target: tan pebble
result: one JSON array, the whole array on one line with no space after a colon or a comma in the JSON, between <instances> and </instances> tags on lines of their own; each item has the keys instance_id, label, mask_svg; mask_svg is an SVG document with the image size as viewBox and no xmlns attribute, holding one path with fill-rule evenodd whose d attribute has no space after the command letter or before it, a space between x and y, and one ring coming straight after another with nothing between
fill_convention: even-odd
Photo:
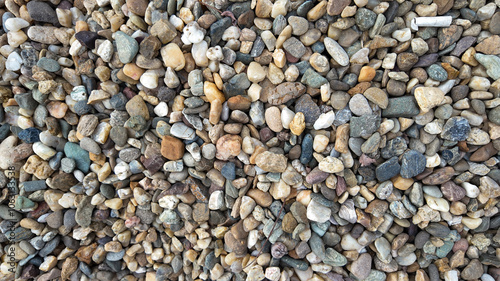
<instances>
[{"instance_id":1,"label":"tan pebble","mask_svg":"<svg viewBox=\"0 0 500 281\"><path fill-rule=\"evenodd\" d=\"M327 136L323 135L316 135L313 142L313 150L319 153L323 152L326 148L329 142L329 138Z\"/></svg>"},{"instance_id":2,"label":"tan pebble","mask_svg":"<svg viewBox=\"0 0 500 281\"><path fill-rule=\"evenodd\" d=\"M427 113L431 109L441 104L445 96L443 91L441 89L434 87L420 87L415 90L414 95L420 108L422 113Z\"/></svg>"},{"instance_id":3,"label":"tan pebble","mask_svg":"<svg viewBox=\"0 0 500 281\"><path fill-rule=\"evenodd\" d=\"M327 1L322 1L319 3L314 7L307 13L307 18L308 20L313 22L317 20L323 16L326 12Z\"/></svg>"},{"instance_id":4,"label":"tan pebble","mask_svg":"<svg viewBox=\"0 0 500 281\"><path fill-rule=\"evenodd\" d=\"M125 65L123 69L124 74L131 78L135 80L139 80L141 76L144 72L145 70L139 67L134 63L129 63Z\"/></svg>"},{"instance_id":5,"label":"tan pebble","mask_svg":"<svg viewBox=\"0 0 500 281\"><path fill-rule=\"evenodd\" d=\"M375 69L369 66L363 66L358 77L358 82L369 82L373 80L376 74L376 73Z\"/></svg>"},{"instance_id":6,"label":"tan pebble","mask_svg":"<svg viewBox=\"0 0 500 281\"><path fill-rule=\"evenodd\" d=\"M265 114L265 119L267 124L272 131L276 132L280 132L284 129L283 128L281 121L281 113L279 108L275 106L273 106L266 109Z\"/></svg>"},{"instance_id":7,"label":"tan pebble","mask_svg":"<svg viewBox=\"0 0 500 281\"><path fill-rule=\"evenodd\" d=\"M66 103L55 101L48 103L46 107L49 112L50 115L56 118L60 119L64 117L68 109L68 105Z\"/></svg>"},{"instance_id":8,"label":"tan pebble","mask_svg":"<svg viewBox=\"0 0 500 281\"><path fill-rule=\"evenodd\" d=\"M349 138L350 126L349 124L343 124L337 128L336 135L335 146L335 150L341 153L347 153L349 152L348 143Z\"/></svg>"},{"instance_id":9,"label":"tan pebble","mask_svg":"<svg viewBox=\"0 0 500 281\"><path fill-rule=\"evenodd\" d=\"M123 203L122 199L118 198L114 198L112 199L106 200L104 204L105 204L105 206L109 208L114 210L118 210L122 208L123 207Z\"/></svg>"},{"instance_id":10,"label":"tan pebble","mask_svg":"<svg viewBox=\"0 0 500 281\"><path fill-rule=\"evenodd\" d=\"M221 103L225 102L225 97L223 93L218 89L215 83L207 81L205 81L204 84L204 93L207 98L209 102L211 102L216 99L220 100Z\"/></svg>"},{"instance_id":11,"label":"tan pebble","mask_svg":"<svg viewBox=\"0 0 500 281\"><path fill-rule=\"evenodd\" d=\"M400 190L406 190L410 188L413 184L414 180L410 178L408 179L404 178L399 175L394 178L390 180L393 182L394 187Z\"/></svg>"},{"instance_id":12,"label":"tan pebble","mask_svg":"<svg viewBox=\"0 0 500 281\"><path fill-rule=\"evenodd\" d=\"M211 103L210 105L209 122L214 125L218 123L219 123L222 110L222 105L221 100L217 99L214 99Z\"/></svg>"},{"instance_id":13,"label":"tan pebble","mask_svg":"<svg viewBox=\"0 0 500 281\"><path fill-rule=\"evenodd\" d=\"M305 129L305 117L303 113L301 112L297 112L290 123L290 125L289 126L292 133L298 136L300 136Z\"/></svg>"},{"instance_id":14,"label":"tan pebble","mask_svg":"<svg viewBox=\"0 0 500 281\"><path fill-rule=\"evenodd\" d=\"M164 46L161 50L161 55L163 59L164 64L166 67L170 67L176 71L179 71L183 69L185 65L185 58L181 50L177 44L173 43L169 43L168 45Z\"/></svg>"},{"instance_id":15,"label":"tan pebble","mask_svg":"<svg viewBox=\"0 0 500 281\"><path fill-rule=\"evenodd\" d=\"M45 257L44 261L39 267L40 270L46 272L50 270L56 266L58 261L57 262L57 258L54 256L49 256Z\"/></svg>"}]
</instances>

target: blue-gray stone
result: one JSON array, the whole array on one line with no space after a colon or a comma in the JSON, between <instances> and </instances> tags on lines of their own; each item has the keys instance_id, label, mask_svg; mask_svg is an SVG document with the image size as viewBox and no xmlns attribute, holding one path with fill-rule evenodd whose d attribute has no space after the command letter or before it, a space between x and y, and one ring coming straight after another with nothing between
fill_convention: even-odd
<instances>
[{"instance_id":1,"label":"blue-gray stone","mask_svg":"<svg viewBox=\"0 0 500 281\"><path fill-rule=\"evenodd\" d=\"M221 174L228 180L233 180L236 178L236 174L235 165L233 162L228 162L222 167L221 172Z\"/></svg>"},{"instance_id":2,"label":"blue-gray stone","mask_svg":"<svg viewBox=\"0 0 500 281\"><path fill-rule=\"evenodd\" d=\"M87 100L81 100L83 101L78 101L74 106L74 112L78 115L84 115L92 111L92 106L88 104L87 105Z\"/></svg>"},{"instance_id":3,"label":"blue-gray stone","mask_svg":"<svg viewBox=\"0 0 500 281\"><path fill-rule=\"evenodd\" d=\"M303 75L311 66L309 62L310 61L303 61L293 64L298 68L299 72L299 74Z\"/></svg>"},{"instance_id":4,"label":"blue-gray stone","mask_svg":"<svg viewBox=\"0 0 500 281\"><path fill-rule=\"evenodd\" d=\"M477 19L477 13L472 10L468 8L461 8L460 10L460 14L462 18L466 19L472 22L475 22Z\"/></svg>"},{"instance_id":5,"label":"blue-gray stone","mask_svg":"<svg viewBox=\"0 0 500 281\"><path fill-rule=\"evenodd\" d=\"M33 143L38 142L40 141L39 136L39 134L42 132L39 129L32 127L29 128L25 129L18 133L18 137L24 142L27 143Z\"/></svg>"},{"instance_id":6,"label":"blue-gray stone","mask_svg":"<svg viewBox=\"0 0 500 281\"><path fill-rule=\"evenodd\" d=\"M287 25L287 21L285 17L284 16L280 14L274 19L273 24L273 33L275 36L279 36L279 35Z\"/></svg>"},{"instance_id":7,"label":"blue-gray stone","mask_svg":"<svg viewBox=\"0 0 500 281\"><path fill-rule=\"evenodd\" d=\"M60 166L61 162L61 161L63 157L64 156L62 152L57 152L49 161L49 166L54 170L58 170Z\"/></svg>"},{"instance_id":8,"label":"blue-gray stone","mask_svg":"<svg viewBox=\"0 0 500 281\"><path fill-rule=\"evenodd\" d=\"M56 60L44 57L43 57L37 62L37 66L38 66L45 70L49 72L56 72L60 70L61 68L59 64Z\"/></svg>"},{"instance_id":9,"label":"blue-gray stone","mask_svg":"<svg viewBox=\"0 0 500 281\"><path fill-rule=\"evenodd\" d=\"M398 162L397 156L393 157L381 164L376 168L376 176L379 181L384 181L388 180L397 175L400 173L401 167Z\"/></svg>"},{"instance_id":10,"label":"blue-gray stone","mask_svg":"<svg viewBox=\"0 0 500 281\"><path fill-rule=\"evenodd\" d=\"M0 141L3 141L9 135L10 131L10 124L6 123L5 123L0 126Z\"/></svg>"},{"instance_id":11,"label":"blue-gray stone","mask_svg":"<svg viewBox=\"0 0 500 281\"><path fill-rule=\"evenodd\" d=\"M213 47L217 45L221 40L222 36L226 29L230 27L232 23L231 18L227 17L223 17L223 18L217 21L210 26L210 30L209 32L211 40L211 46Z\"/></svg>"},{"instance_id":12,"label":"blue-gray stone","mask_svg":"<svg viewBox=\"0 0 500 281\"><path fill-rule=\"evenodd\" d=\"M123 248L121 251L117 252L108 252L106 255L106 259L110 261L118 261L122 259L125 254L125 250Z\"/></svg>"},{"instance_id":13,"label":"blue-gray stone","mask_svg":"<svg viewBox=\"0 0 500 281\"><path fill-rule=\"evenodd\" d=\"M425 229L427 232L433 236L440 238L444 238L447 237L450 232L450 231L449 227L442 224L436 223L431 222Z\"/></svg>"},{"instance_id":14,"label":"blue-gray stone","mask_svg":"<svg viewBox=\"0 0 500 281\"><path fill-rule=\"evenodd\" d=\"M354 87L357 83L358 79L357 75L353 73L349 73L343 77L342 82L346 83L347 84L351 87Z\"/></svg>"},{"instance_id":15,"label":"blue-gray stone","mask_svg":"<svg viewBox=\"0 0 500 281\"><path fill-rule=\"evenodd\" d=\"M320 42L317 42L313 44L311 48L312 48L313 52L318 53L323 53L324 49L325 51L325 47L324 43Z\"/></svg>"},{"instance_id":16,"label":"blue-gray stone","mask_svg":"<svg viewBox=\"0 0 500 281\"><path fill-rule=\"evenodd\" d=\"M297 15L301 17L306 17L308 12L313 8L315 4L314 5L313 1L306 1L297 8Z\"/></svg>"},{"instance_id":17,"label":"blue-gray stone","mask_svg":"<svg viewBox=\"0 0 500 281\"><path fill-rule=\"evenodd\" d=\"M46 243L44 247L40 250L39 254L41 257L45 257L54 251L54 249L58 246L61 239L61 237L60 236L56 236L50 241Z\"/></svg>"},{"instance_id":18,"label":"blue-gray stone","mask_svg":"<svg viewBox=\"0 0 500 281\"><path fill-rule=\"evenodd\" d=\"M284 265L300 270L304 271L308 269L309 267L308 263L303 260L300 260L294 259L288 256L283 256L280 260Z\"/></svg>"},{"instance_id":19,"label":"blue-gray stone","mask_svg":"<svg viewBox=\"0 0 500 281\"><path fill-rule=\"evenodd\" d=\"M257 57L261 55L264 49L265 45L265 44L261 37L259 35L254 42L252 48L250 52L251 57Z\"/></svg>"},{"instance_id":20,"label":"blue-gray stone","mask_svg":"<svg viewBox=\"0 0 500 281\"><path fill-rule=\"evenodd\" d=\"M215 253L216 252L212 251L206 256L205 261L205 267L210 270L213 268L218 261L218 258L215 257Z\"/></svg>"},{"instance_id":21,"label":"blue-gray stone","mask_svg":"<svg viewBox=\"0 0 500 281\"><path fill-rule=\"evenodd\" d=\"M34 236L31 230L21 227L17 227L16 229L12 230L9 231L5 233L5 238L6 236L8 240L12 242L19 242L25 240L27 240Z\"/></svg>"},{"instance_id":22,"label":"blue-gray stone","mask_svg":"<svg viewBox=\"0 0 500 281\"><path fill-rule=\"evenodd\" d=\"M340 110L336 113L335 118L333 125L335 126L339 126L345 124L350 121L351 117L352 117L352 113L347 105L346 107Z\"/></svg>"},{"instance_id":23,"label":"blue-gray stone","mask_svg":"<svg viewBox=\"0 0 500 281\"><path fill-rule=\"evenodd\" d=\"M368 137L372 134L377 131L380 126L381 120L380 116L376 115L365 115L358 117L352 117L350 125L350 137Z\"/></svg>"},{"instance_id":24,"label":"blue-gray stone","mask_svg":"<svg viewBox=\"0 0 500 281\"><path fill-rule=\"evenodd\" d=\"M327 221L323 223L315 222L311 222L311 230L318 235L318 236L323 237L326 233L331 224L331 222L329 221Z\"/></svg>"},{"instance_id":25,"label":"blue-gray stone","mask_svg":"<svg viewBox=\"0 0 500 281\"><path fill-rule=\"evenodd\" d=\"M89 156L89 152L81 148L78 144L70 142L67 142L64 147L64 152L66 156L66 157L74 159L76 163L76 167L81 171L85 173L88 172L90 165L91 162Z\"/></svg>"},{"instance_id":26,"label":"blue-gray stone","mask_svg":"<svg viewBox=\"0 0 500 281\"><path fill-rule=\"evenodd\" d=\"M498 56L492 55L486 55L478 53L475 54L475 59L487 69L487 73L493 80L497 80L500 79L500 59Z\"/></svg>"},{"instance_id":27,"label":"blue-gray stone","mask_svg":"<svg viewBox=\"0 0 500 281\"><path fill-rule=\"evenodd\" d=\"M471 130L470 124L466 118L462 117L453 117L448 119L443 128L441 135L442 138L447 140L454 141L463 141L467 139Z\"/></svg>"},{"instance_id":28,"label":"blue-gray stone","mask_svg":"<svg viewBox=\"0 0 500 281\"><path fill-rule=\"evenodd\" d=\"M390 118L395 117L403 117L408 118L416 116L421 112L418 106L414 97L412 96L403 96L405 97L391 98L388 101L388 106L382 110L382 117L386 117Z\"/></svg>"},{"instance_id":29,"label":"blue-gray stone","mask_svg":"<svg viewBox=\"0 0 500 281\"><path fill-rule=\"evenodd\" d=\"M311 161L313 156L313 139L312 135L308 134L307 133L302 141L301 148L300 162L305 165Z\"/></svg>"},{"instance_id":30,"label":"blue-gray stone","mask_svg":"<svg viewBox=\"0 0 500 281\"><path fill-rule=\"evenodd\" d=\"M236 52L236 61L240 61L244 63L245 64L251 64L249 63L253 61L253 59L250 54L245 54L240 52Z\"/></svg>"},{"instance_id":31,"label":"blue-gray stone","mask_svg":"<svg viewBox=\"0 0 500 281\"><path fill-rule=\"evenodd\" d=\"M6 33L10 31L6 28L5 23L7 20L7 19L11 18L15 18L15 15L10 12L5 12L4 14L3 12L2 19L2 23L3 29Z\"/></svg>"},{"instance_id":32,"label":"blue-gray stone","mask_svg":"<svg viewBox=\"0 0 500 281\"><path fill-rule=\"evenodd\" d=\"M31 92L25 92L27 93L22 93L14 95L14 97L19 106L24 109L31 110L35 110L38 105L38 101L34 100L32 95Z\"/></svg>"},{"instance_id":33,"label":"blue-gray stone","mask_svg":"<svg viewBox=\"0 0 500 281\"><path fill-rule=\"evenodd\" d=\"M451 241L444 241L444 245L436 249L436 254L439 258L443 258L447 256L448 254L452 249L454 245L455 244Z\"/></svg>"},{"instance_id":34,"label":"blue-gray stone","mask_svg":"<svg viewBox=\"0 0 500 281\"><path fill-rule=\"evenodd\" d=\"M112 96L109 101L112 108L116 110L125 110L125 106L128 101L127 97L123 94L121 93L119 93Z\"/></svg>"},{"instance_id":35,"label":"blue-gray stone","mask_svg":"<svg viewBox=\"0 0 500 281\"><path fill-rule=\"evenodd\" d=\"M361 31L365 31L371 28L375 23L377 17L376 13L368 9L364 8L359 8L355 16L356 23Z\"/></svg>"},{"instance_id":36,"label":"blue-gray stone","mask_svg":"<svg viewBox=\"0 0 500 281\"><path fill-rule=\"evenodd\" d=\"M421 153L415 150L409 150L403 154L402 158L401 169L401 176L404 178L410 178L414 177L418 175L424 171L426 167L426 160L425 156Z\"/></svg>"},{"instance_id":37,"label":"blue-gray stone","mask_svg":"<svg viewBox=\"0 0 500 281\"><path fill-rule=\"evenodd\" d=\"M47 188L47 186L45 182L45 180L40 180L36 181L27 181L22 183L24 191L27 192L33 192L39 190L43 190Z\"/></svg>"},{"instance_id":38,"label":"blue-gray stone","mask_svg":"<svg viewBox=\"0 0 500 281\"><path fill-rule=\"evenodd\" d=\"M448 74L445 69L441 66L437 64L433 64L427 68L427 73L431 79L442 82L447 80L448 78Z\"/></svg>"},{"instance_id":39,"label":"blue-gray stone","mask_svg":"<svg viewBox=\"0 0 500 281\"><path fill-rule=\"evenodd\" d=\"M114 39L116 40L116 44L118 53L119 60L123 63L129 63L133 60L137 53L139 49L139 45L136 40L125 33L121 31L117 31L114 35Z\"/></svg>"},{"instance_id":40,"label":"blue-gray stone","mask_svg":"<svg viewBox=\"0 0 500 281\"><path fill-rule=\"evenodd\" d=\"M303 76L301 80L301 83L305 84L313 88L319 88L324 84L328 83L328 80L324 77L319 74L311 68L307 69Z\"/></svg>"}]
</instances>

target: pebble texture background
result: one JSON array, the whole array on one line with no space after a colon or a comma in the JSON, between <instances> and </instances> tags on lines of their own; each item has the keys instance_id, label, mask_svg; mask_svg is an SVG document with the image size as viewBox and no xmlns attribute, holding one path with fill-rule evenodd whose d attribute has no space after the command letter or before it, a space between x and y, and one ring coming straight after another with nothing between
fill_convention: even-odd
<instances>
[{"instance_id":1,"label":"pebble texture background","mask_svg":"<svg viewBox=\"0 0 500 281\"><path fill-rule=\"evenodd\" d=\"M472 0L248 0L54 0L46 1L0 0L0 188L0 280L120 280L317 281L364 280L377 281L500 280L500 157L500 1Z\"/></svg>"}]
</instances>

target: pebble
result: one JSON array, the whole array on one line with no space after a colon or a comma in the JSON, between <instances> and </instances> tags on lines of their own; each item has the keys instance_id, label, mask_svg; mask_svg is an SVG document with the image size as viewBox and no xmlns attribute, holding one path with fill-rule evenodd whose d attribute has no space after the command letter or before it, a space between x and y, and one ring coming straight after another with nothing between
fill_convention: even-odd
<instances>
[{"instance_id":1,"label":"pebble","mask_svg":"<svg viewBox=\"0 0 500 281\"><path fill-rule=\"evenodd\" d=\"M18 272L10 275L8 262L1 263L0 270L7 279L209 280L440 280L495 280L500 263L496 255L498 216L498 159L500 129L499 77L500 14L496 4L483 1L320 1L290 2L286 0L200 3L196 1L99 1L5 2L2 14L3 42L0 52L1 97L0 122L0 184L14 200L5 200L0 210L3 249L15 248ZM451 25L413 27L412 20L441 20L450 15Z\"/></svg>"}]
</instances>

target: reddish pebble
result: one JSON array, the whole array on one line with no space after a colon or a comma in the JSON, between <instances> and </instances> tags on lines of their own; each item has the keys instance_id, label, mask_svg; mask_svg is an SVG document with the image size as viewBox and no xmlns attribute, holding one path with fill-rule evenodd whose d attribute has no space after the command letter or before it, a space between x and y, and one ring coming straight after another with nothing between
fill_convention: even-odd
<instances>
[{"instance_id":1,"label":"reddish pebble","mask_svg":"<svg viewBox=\"0 0 500 281\"><path fill-rule=\"evenodd\" d=\"M452 249L454 253L458 251L461 250L465 252L467 251L469 245L467 240L463 238L455 242L455 243Z\"/></svg>"}]
</instances>

